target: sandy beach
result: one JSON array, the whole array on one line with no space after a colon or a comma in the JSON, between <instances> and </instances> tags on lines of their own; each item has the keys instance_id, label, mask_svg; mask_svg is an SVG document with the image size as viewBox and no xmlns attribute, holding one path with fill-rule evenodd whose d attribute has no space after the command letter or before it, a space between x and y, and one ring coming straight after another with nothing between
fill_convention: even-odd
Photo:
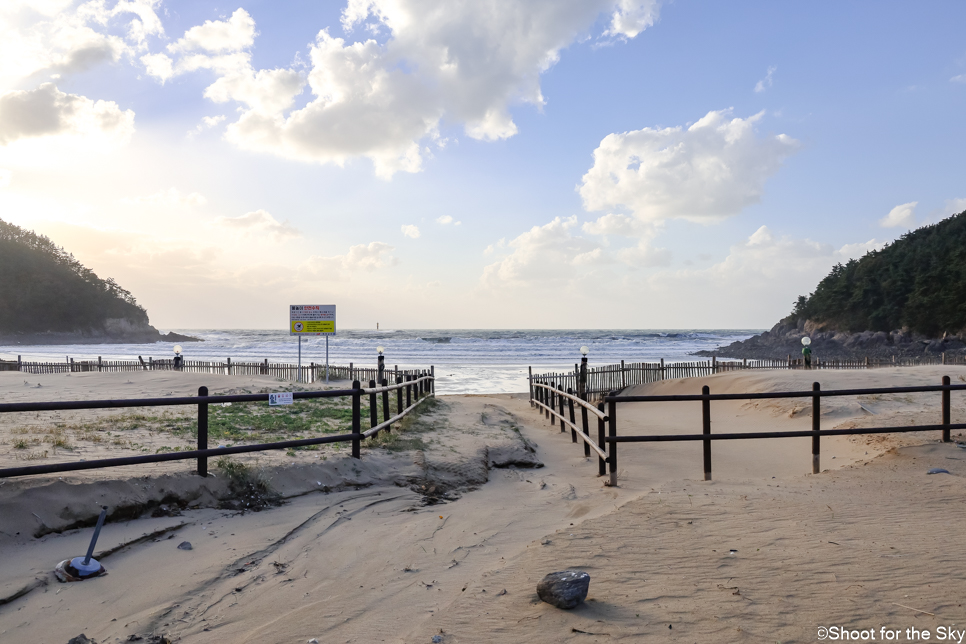
<instances>
[{"instance_id":1,"label":"sandy beach","mask_svg":"<svg viewBox=\"0 0 966 644\"><path fill-rule=\"evenodd\" d=\"M936 629L966 623L959 590L966 576L966 555L959 546L966 456L961 432L942 445L937 432L824 439L821 474L812 476L809 438L715 443L713 482L702 481L701 444L621 445L618 488L604 487L596 462L529 406L524 394L441 396L391 440L365 448L359 462L339 448L238 458L285 500L281 506L255 512L224 508L232 493L226 472L216 466L207 480L192 474L190 461L0 481L0 641L61 644L83 632L100 644L162 635L174 642L377 642L525 642L686 641L812 642L820 627L843 626L853 629L878 629ZM153 413L137 427L112 412L0 418L0 467L24 464L27 454L48 453L35 462L124 455L190 445L189 409L165 419ZM34 376L2 373L0 393L5 401L184 395L206 384L214 393L288 388L269 379L131 373ZM825 389L939 383L943 375L966 376L962 366L845 371L733 373L640 386L627 393L698 393L706 383L714 393L810 389L813 379ZM939 423L939 394L823 399L822 428ZM810 429L810 406L798 400L713 403L714 432ZM619 406L620 432L700 432L700 403L633 403ZM50 572L58 561L83 553L98 505L126 509L103 529L97 552L109 575L80 583L59 584ZM548 571L582 569L592 575L588 602L571 611L558 610L536 598L535 585ZM953 394L952 422L966 419L966 398ZM927 475L936 466L950 473Z\"/></svg>"}]
</instances>

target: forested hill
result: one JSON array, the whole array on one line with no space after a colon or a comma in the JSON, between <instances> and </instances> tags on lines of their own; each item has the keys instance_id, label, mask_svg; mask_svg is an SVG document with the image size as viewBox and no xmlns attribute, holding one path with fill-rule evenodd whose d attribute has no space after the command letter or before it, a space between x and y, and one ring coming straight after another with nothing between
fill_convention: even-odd
<instances>
[{"instance_id":1,"label":"forested hill","mask_svg":"<svg viewBox=\"0 0 966 644\"><path fill-rule=\"evenodd\" d=\"M938 223L910 232L881 250L870 252L860 259L837 265L809 297L800 296L788 321L808 320L825 329L852 332L906 330L932 338L966 331L966 211Z\"/></svg>"},{"instance_id":2,"label":"forested hill","mask_svg":"<svg viewBox=\"0 0 966 644\"><path fill-rule=\"evenodd\" d=\"M46 237L0 220L0 336L7 342L22 341L26 343L73 341L109 342L113 341L138 342L183 339L178 335L163 336L149 324L148 315L131 294L110 278L104 280Z\"/></svg>"},{"instance_id":3,"label":"forested hill","mask_svg":"<svg viewBox=\"0 0 966 644\"><path fill-rule=\"evenodd\" d=\"M799 296L792 313L768 331L745 341L698 354L740 358L780 358L801 353L801 337L810 336L815 354L824 358L910 356L943 352L966 353L966 215L965 211L940 222L908 233L880 250L869 252L860 259L836 265L809 296Z\"/></svg>"}]
</instances>

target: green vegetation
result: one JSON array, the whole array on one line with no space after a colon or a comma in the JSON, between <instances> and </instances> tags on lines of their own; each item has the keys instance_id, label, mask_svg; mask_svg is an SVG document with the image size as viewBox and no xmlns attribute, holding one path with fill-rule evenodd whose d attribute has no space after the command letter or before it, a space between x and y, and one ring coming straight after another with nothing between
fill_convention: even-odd
<instances>
[{"instance_id":1,"label":"green vegetation","mask_svg":"<svg viewBox=\"0 0 966 644\"><path fill-rule=\"evenodd\" d=\"M938 223L910 232L881 250L870 252L858 260L836 265L809 297L800 296L787 322L793 323L806 319L830 329L850 332L871 331L891 331L903 328L930 337L966 332L966 211Z\"/></svg>"},{"instance_id":2,"label":"green vegetation","mask_svg":"<svg viewBox=\"0 0 966 644\"><path fill-rule=\"evenodd\" d=\"M46 237L0 220L0 303L0 334L104 330L108 319L124 319L134 328L149 328L147 312L135 302L135 298L111 278L104 280Z\"/></svg>"},{"instance_id":3,"label":"green vegetation","mask_svg":"<svg viewBox=\"0 0 966 644\"><path fill-rule=\"evenodd\" d=\"M245 511L258 511L267 507L278 506L281 502L281 496L272 489L269 482L258 469L241 462L235 461L228 457L221 457L215 462L215 466L228 481L231 496L221 500L221 508Z\"/></svg>"}]
</instances>

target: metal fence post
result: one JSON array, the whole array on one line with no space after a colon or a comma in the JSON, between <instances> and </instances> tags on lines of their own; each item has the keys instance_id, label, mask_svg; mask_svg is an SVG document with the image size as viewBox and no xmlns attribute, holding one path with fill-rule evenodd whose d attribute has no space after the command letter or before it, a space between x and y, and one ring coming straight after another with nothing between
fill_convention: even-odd
<instances>
[{"instance_id":1,"label":"metal fence post","mask_svg":"<svg viewBox=\"0 0 966 644\"><path fill-rule=\"evenodd\" d=\"M703 440L704 470L704 480L708 481L712 480L711 443L710 439ZM708 398L702 400L703 435L710 436L711 432L710 401ZM702 387L702 395L706 396L710 395L710 390L708 385Z\"/></svg>"},{"instance_id":2,"label":"metal fence post","mask_svg":"<svg viewBox=\"0 0 966 644\"><path fill-rule=\"evenodd\" d=\"M352 434L355 435L352 441L352 457L357 459L361 456L360 452L361 420L361 386L359 381L355 380L352 384L353 391L352 398Z\"/></svg>"},{"instance_id":3,"label":"metal fence post","mask_svg":"<svg viewBox=\"0 0 966 644\"><path fill-rule=\"evenodd\" d=\"M616 395L616 391L612 391L607 394L609 399L608 406L608 420L609 436L615 439L617 434L616 403L614 399ZM610 487L617 487L617 442L610 442L608 451L610 466Z\"/></svg>"},{"instance_id":4,"label":"metal fence post","mask_svg":"<svg viewBox=\"0 0 966 644\"><path fill-rule=\"evenodd\" d=\"M203 403L199 402L198 406L197 439L197 450L208 450L208 402ZM207 477L208 471L207 460L207 456L199 456L197 460L197 474L203 477ZM207 387L201 386L198 390L198 397L207 397L209 394Z\"/></svg>"},{"instance_id":5,"label":"metal fence post","mask_svg":"<svg viewBox=\"0 0 966 644\"><path fill-rule=\"evenodd\" d=\"M950 442L951 440L949 426L951 422L950 405L950 390L945 388L942 392L942 423L945 427L942 431L942 442ZM944 376L942 379L943 386L949 386L951 381L949 376ZM945 362L945 352L944 355L944 364Z\"/></svg>"},{"instance_id":6,"label":"metal fence post","mask_svg":"<svg viewBox=\"0 0 966 644\"><path fill-rule=\"evenodd\" d=\"M812 402L812 431L817 433L813 434L812 443L812 464L813 474L820 473L820 409L820 402L821 398L820 391L820 383L814 382L812 387L813 391Z\"/></svg>"}]
</instances>

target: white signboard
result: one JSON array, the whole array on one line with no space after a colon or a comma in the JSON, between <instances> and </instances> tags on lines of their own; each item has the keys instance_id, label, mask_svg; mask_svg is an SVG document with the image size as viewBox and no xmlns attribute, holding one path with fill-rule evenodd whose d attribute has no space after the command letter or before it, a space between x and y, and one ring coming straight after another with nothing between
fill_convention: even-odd
<instances>
[{"instance_id":1,"label":"white signboard","mask_svg":"<svg viewBox=\"0 0 966 644\"><path fill-rule=\"evenodd\" d=\"M286 405L290 405L294 403L292 392L282 392L278 393L269 393L269 406Z\"/></svg>"},{"instance_id":2,"label":"white signboard","mask_svg":"<svg viewBox=\"0 0 966 644\"><path fill-rule=\"evenodd\" d=\"M336 335L336 305L290 305L290 335L305 336Z\"/></svg>"}]
</instances>

